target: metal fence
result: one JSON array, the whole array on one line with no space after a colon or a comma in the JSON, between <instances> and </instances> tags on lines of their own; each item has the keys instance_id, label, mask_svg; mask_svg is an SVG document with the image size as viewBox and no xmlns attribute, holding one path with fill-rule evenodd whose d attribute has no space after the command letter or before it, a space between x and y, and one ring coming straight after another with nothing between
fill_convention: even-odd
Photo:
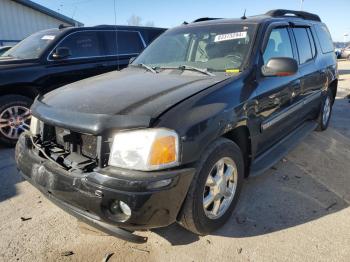
<instances>
[{"instance_id":1,"label":"metal fence","mask_svg":"<svg viewBox=\"0 0 350 262\"><path fill-rule=\"evenodd\" d=\"M12 46L21 41L19 40L0 40L0 46Z\"/></svg>"}]
</instances>

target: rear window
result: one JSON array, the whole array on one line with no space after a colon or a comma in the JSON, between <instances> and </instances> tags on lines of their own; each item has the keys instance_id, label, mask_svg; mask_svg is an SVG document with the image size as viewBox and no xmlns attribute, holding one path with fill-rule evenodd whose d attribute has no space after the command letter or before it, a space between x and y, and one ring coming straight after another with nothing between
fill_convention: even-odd
<instances>
[{"instance_id":1,"label":"rear window","mask_svg":"<svg viewBox=\"0 0 350 262\"><path fill-rule=\"evenodd\" d=\"M326 26L324 25L316 25L315 28L321 47L323 53L327 53L332 52L334 51L334 47L332 39L330 34Z\"/></svg>"}]
</instances>

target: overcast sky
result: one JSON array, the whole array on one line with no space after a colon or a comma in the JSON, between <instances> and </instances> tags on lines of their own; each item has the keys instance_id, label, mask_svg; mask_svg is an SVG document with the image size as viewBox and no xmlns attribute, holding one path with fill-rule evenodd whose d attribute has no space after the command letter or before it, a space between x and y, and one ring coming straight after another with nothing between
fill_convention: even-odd
<instances>
[{"instance_id":1,"label":"overcast sky","mask_svg":"<svg viewBox=\"0 0 350 262\"><path fill-rule=\"evenodd\" d=\"M116 0L116 4L117 14L116 18L117 24L127 24L127 20L133 15L141 16L143 23L154 22L155 26L164 27L172 27L178 25L184 21L191 21L200 17L213 17L236 18L242 16L244 9L247 9L247 15L251 15L262 14L269 10L278 8L299 10L300 6L301 0ZM73 18L83 23L87 26L102 24L115 24L114 7L114 0L33 0L33 1ZM350 33L350 0L335 0L331 1L321 0L304 0L303 10L317 13L328 26L332 34L334 41L343 41L344 37L344 33ZM346 40L350 40L349 36Z\"/></svg>"}]
</instances>

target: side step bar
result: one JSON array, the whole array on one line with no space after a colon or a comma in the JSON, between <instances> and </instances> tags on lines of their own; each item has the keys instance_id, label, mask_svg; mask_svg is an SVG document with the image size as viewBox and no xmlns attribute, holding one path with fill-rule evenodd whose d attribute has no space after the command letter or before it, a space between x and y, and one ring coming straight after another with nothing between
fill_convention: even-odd
<instances>
[{"instance_id":1,"label":"side step bar","mask_svg":"<svg viewBox=\"0 0 350 262\"><path fill-rule=\"evenodd\" d=\"M251 167L250 176L255 176L260 175L266 171L283 158L289 152L293 149L308 135L317 128L317 123L314 121L308 121L296 129L290 134L284 138L272 147L266 152L254 160Z\"/></svg>"}]
</instances>

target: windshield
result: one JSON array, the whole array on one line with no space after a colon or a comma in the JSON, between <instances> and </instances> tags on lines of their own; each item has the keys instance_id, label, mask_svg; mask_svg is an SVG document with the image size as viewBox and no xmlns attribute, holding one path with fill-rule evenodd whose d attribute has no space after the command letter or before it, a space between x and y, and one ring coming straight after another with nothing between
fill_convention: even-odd
<instances>
[{"instance_id":1,"label":"windshield","mask_svg":"<svg viewBox=\"0 0 350 262\"><path fill-rule=\"evenodd\" d=\"M26 38L20 42L12 48L3 54L2 56L12 57L20 59L37 59L46 48L56 37L60 32L58 29L56 30L52 30L43 32L39 32L32 35Z\"/></svg>"},{"instance_id":2,"label":"windshield","mask_svg":"<svg viewBox=\"0 0 350 262\"><path fill-rule=\"evenodd\" d=\"M185 26L171 30L162 35L153 42L133 63L133 65L139 65L141 64L149 66L155 69L183 67L186 66L206 70L210 72L227 72L233 70L240 70L249 52L253 37L256 29L256 25L250 24L215 24L217 25L194 26Z\"/></svg>"}]
</instances>

